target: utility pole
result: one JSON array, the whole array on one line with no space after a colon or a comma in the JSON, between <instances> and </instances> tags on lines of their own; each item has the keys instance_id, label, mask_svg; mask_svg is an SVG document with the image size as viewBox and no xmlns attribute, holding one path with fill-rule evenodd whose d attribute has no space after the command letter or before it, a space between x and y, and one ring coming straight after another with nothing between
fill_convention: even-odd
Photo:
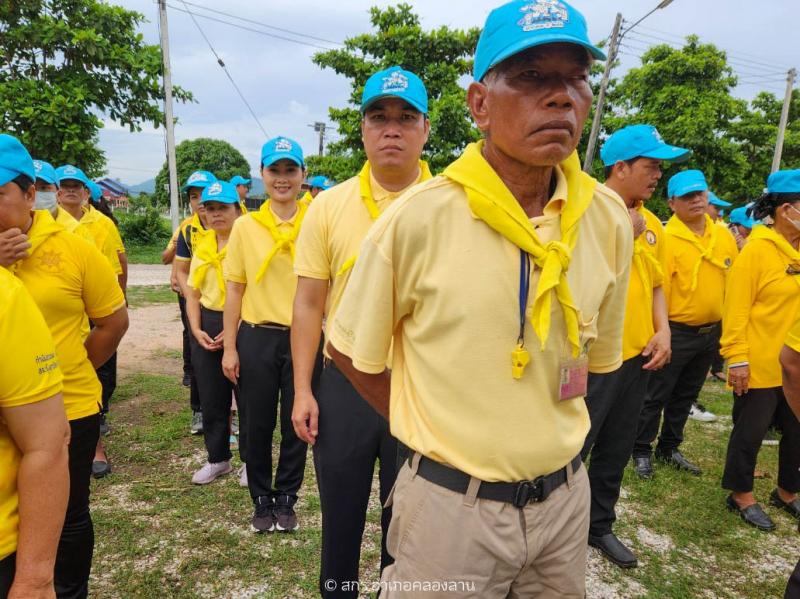
<instances>
[{"instance_id":1,"label":"utility pole","mask_svg":"<svg viewBox=\"0 0 800 599\"><path fill-rule=\"evenodd\" d=\"M319 156L323 156L324 148L324 141L326 130L326 122L315 122L315 123L308 125L314 129L319 135Z\"/></svg>"},{"instance_id":2,"label":"utility pole","mask_svg":"<svg viewBox=\"0 0 800 599\"><path fill-rule=\"evenodd\" d=\"M179 225L179 204L177 168L176 162L174 128L172 86L169 48L166 0L158 0L160 24L160 39L163 62L164 106L167 156L169 180L170 210L172 229L176 229Z\"/></svg>"},{"instance_id":3,"label":"utility pole","mask_svg":"<svg viewBox=\"0 0 800 599\"><path fill-rule=\"evenodd\" d=\"M616 58L619 40L619 34L622 21L622 13L617 13L610 40L610 44L604 71L601 82L590 135L587 147L583 168L586 173L590 172L594 156L601 123L603 114L606 93L612 66Z\"/></svg>"},{"instance_id":4,"label":"utility pole","mask_svg":"<svg viewBox=\"0 0 800 599\"><path fill-rule=\"evenodd\" d=\"M778 130L771 170L771 173L776 172L780 167L786 127L787 127L788 115L791 102L794 83L797 72L795 68L788 70L787 79L787 85Z\"/></svg>"}]
</instances>

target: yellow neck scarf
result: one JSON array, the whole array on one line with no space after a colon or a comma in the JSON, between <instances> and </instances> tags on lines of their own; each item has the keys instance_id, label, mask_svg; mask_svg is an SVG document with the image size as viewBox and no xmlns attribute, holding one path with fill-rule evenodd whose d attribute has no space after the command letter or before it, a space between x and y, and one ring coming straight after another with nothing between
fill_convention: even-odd
<instances>
[{"instance_id":1,"label":"yellow neck scarf","mask_svg":"<svg viewBox=\"0 0 800 599\"><path fill-rule=\"evenodd\" d=\"M549 335L552 297L554 293L562 308L573 356L580 354L578 315L566 277L572 253L578 239L579 221L591 202L597 182L581 171L577 153L573 152L560 166L567 181L567 199L561 214L561 240L543 244L525 212L497 174L482 155L483 141L468 146L462 156L446 169L443 175L462 185L467 193L470 208L474 215L519 248L530 254L536 267L541 268L541 275L535 292L530 320L543 350Z\"/></svg>"},{"instance_id":2,"label":"yellow neck scarf","mask_svg":"<svg viewBox=\"0 0 800 599\"><path fill-rule=\"evenodd\" d=\"M295 255L295 242L298 236L302 222L308 208L307 204L303 202L297 202L297 211L293 225L289 233L285 235L279 228L278 224L270 208L270 200L267 200L261 207L259 211L250 213L252 218L268 229L275 243L262 264L256 276L255 282L258 283L267 271L270 263L277 253L282 250L289 250L293 262Z\"/></svg>"},{"instance_id":3,"label":"yellow neck scarf","mask_svg":"<svg viewBox=\"0 0 800 599\"><path fill-rule=\"evenodd\" d=\"M366 161L359 174L359 188L361 198L372 220L377 220L381 213L381 211L373 196L371 186L371 167L369 161ZM419 160L420 171L420 175L414 183L425 181L432 178L432 174L426 161ZM336 276L340 276L350 270L354 265L358 256L353 256L345 262L336 274Z\"/></svg>"},{"instance_id":4,"label":"yellow neck scarf","mask_svg":"<svg viewBox=\"0 0 800 599\"><path fill-rule=\"evenodd\" d=\"M202 236L197 247L193 249L193 254L200 262L195 271L193 277L193 285L196 289L200 289L203 281L209 269L213 268L215 272L218 287L221 293L223 303L225 299L225 283L223 275L223 261L227 254L227 244L222 250L216 251L218 246L216 232L211 230Z\"/></svg>"},{"instance_id":5,"label":"yellow neck scarf","mask_svg":"<svg viewBox=\"0 0 800 599\"><path fill-rule=\"evenodd\" d=\"M65 227L55 221L49 211L45 210L34 210L31 212L32 218L32 223L30 228L26 234L31 247L28 251L28 257L32 256L46 239L54 234L65 230ZM12 273L15 272L26 258L24 258L10 265L9 269Z\"/></svg>"},{"instance_id":6,"label":"yellow neck scarf","mask_svg":"<svg viewBox=\"0 0 800 599\"><path fill-rule=\"evenodd\" d=\"M757 239L765 239L771 241L781 253L788 257L789 265L794 272L800 271L800 252L793 247L786 238L777 232L773 228L763 225L756 225L752 230L748 240ZM800 285L800 274L791 274L795 281Z\"/></svg>"},{"instance_id":7,"label":"yellow neck scarf","mask_svg":"<svg viewBox=\"0 0 800 599\"><path fill-rule=\"evenodd\" d=\"M693 268L690 291L697 290L699 270L704 259L711 264L723 270L727 270L730 265L723 262L716 258L713 253L718 239L719 230L709 216L705 215L706 230L703 237L704 239L707 232L709 238L708 245L704 246L700 241L697 235L686 226L677 216L673 215L669 220L664 230L673 236L689 242L699 251L700 255Z\"/></svg>"}]
</instances>

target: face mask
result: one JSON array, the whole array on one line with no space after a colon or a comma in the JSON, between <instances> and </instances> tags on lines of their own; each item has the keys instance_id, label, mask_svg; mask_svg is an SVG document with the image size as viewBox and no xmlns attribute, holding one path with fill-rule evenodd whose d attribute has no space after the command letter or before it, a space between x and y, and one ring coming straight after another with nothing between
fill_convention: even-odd
<instances>
[{"instance_id":1,"label":"face mask","mask_svg":"<svg viewBox=\"0 0 800 599\"><path fill-rule=\"evenodd\" d=\"M787 220L791 223L799 230L800 230L800 220L790 219L787 216ZM800 214L800 210L799 210L793 206L790 206L793 210L799 214Z\"/></svg>"},{"instance_id":2,"label":"face mask","mask_svg":"<svg viewBox=\"0 0 800 599\"><path fill-rule=\"evenodd\" d=\"M57 199L56 192L48 191L36 191L34 208L38 210L53 210L51 209L57 205Z\"/></svg>"}]
</instances>

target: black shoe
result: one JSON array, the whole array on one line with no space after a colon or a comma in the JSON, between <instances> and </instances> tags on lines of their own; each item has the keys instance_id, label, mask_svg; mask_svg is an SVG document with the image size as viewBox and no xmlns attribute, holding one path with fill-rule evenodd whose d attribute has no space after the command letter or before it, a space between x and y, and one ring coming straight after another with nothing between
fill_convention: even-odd
<instances>
[{"instance_id":1,"label":"black shoe","mask_svg":"<svg viewBox=\"0 0 800 599\"><path fill-rule=\"evenodd\" d=\"M274 512L275 524L275 530L281 532L293 532L299 530L299 524L293 506L293 500L287 495L280 495L275 500Z\"/></svg>"},{"instance_id":2,"label":"black shoe","mask_svg":"<svg viewBox=\"0 0 800 599\"><path fill-rule=\"evenodd\" d=\"M252 531L258 533L271 532L275 530L275 526L274 505L271 497L267 496L260 496L255 500L254 513L251 524Z\"/></svg>"},{"instance_id":3,"label":"black shoe","mask_svg":"<svg viewBox=\"0 0 800 599\"><path fill-rule=\"evenodd\" d=\"M634 470L638 477L645 480L649 480L653 478L654 473L650 456L645 456L641 457L633 456Z\"/></svg>"},{"instance_id":4,"label":"black shoe","mask_svg":"<svg viewBox=\"0 0 800 599\"><path fill-rule=\"evenodd\" d=\"M790 502L786 502L781 499L776 488L773 490L770 496L770 504L787 512L795 518L800 520L800 498L796 498Z\"/></svg>"},{"instance_id":5,"label":"black shoe","mask_svg":"<svg viewBox=\"0 0 800 599\"><path fill-rule=\"evenodd\" d=\"M770 531L775 528L775 524L763 510L760 504L756 503L745 508L740 508L733 498L731 493L726 497L726 504L729 510L739 513L740 517L748 524L764 531Z\"/></svg>"},{"instance_id":6,"label":"black shoe","mask_svg":"<svg viewBox=\"0 0 800 599\"><path fill-rule=\"evenodd\" d=\"M655 455L658 460L679 470L684 470L696 476L700 476L701 472L700 468L685 458L679 450L675 449L668 453L664 453L657 451Z\"/></svg>"},{"instance_id":7,"label":"black shoe","mask_svg":"<svg viewBox=\"0 0 800 599\"><path fill-rule=\"evenodd\" d=\"M110 432L110 428L107 422L105 414L101 413L100 416L100 425L99 430L101 436L107 436Z\"/></svg>"},{"instance_id":8,"label":"black shoe","mask_svg":"<svg viewBox=\"0 0 800 599\"><path fill-rule=\"evenodd\" d=\"M105 477L111 473L111 469L110 465L107 461L95 460L92 464L92 475L95 479L99 479Z\"/></svg>"},{"instance_id":9,"label":"black shoe","mask_svg":"<svg viewBox=\"0 0 800 599\"><path fill-rule=\"evenodd\" d=\"M183 376L182 383L183 387L190 387L191 385L191 373L189 373L185 372Z\"/></svg>"},{"instance_id":10,"label":"black shoe","mask_svg":"<svg viewBox=\"0 0 800 599\"><path fill-rule=\"evenodd\" d=\"M598 549L612 562L622 568L633 568L637 566L638 562L636 556L611 532L601 536L595 536L589 533L589 545Z\"/></svg>"}]
</instances>

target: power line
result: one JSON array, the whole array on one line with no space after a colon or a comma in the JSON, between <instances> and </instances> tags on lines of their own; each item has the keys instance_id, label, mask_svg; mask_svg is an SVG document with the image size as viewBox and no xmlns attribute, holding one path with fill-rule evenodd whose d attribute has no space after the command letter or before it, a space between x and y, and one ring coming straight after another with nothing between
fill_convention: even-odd
<instances>
[{"instance_id":1,"label":"power line","mask_svg":"<svg viewBox=\"0 0 800 599\"><path fill-rule=\"evenodd\" d=\"M268 134L260 122L256 114L236 83L231 75L222 59L218 55L210 41L195 18L194 14L188 11L188 6L187 11L192 19L199 32L208 45L211 51L215 57L218 63L222 68L229 80L261 130L265 137L269 138ZM187 3L183 0L182 0L185 5Z\"/></svg>"}]
</instances>

